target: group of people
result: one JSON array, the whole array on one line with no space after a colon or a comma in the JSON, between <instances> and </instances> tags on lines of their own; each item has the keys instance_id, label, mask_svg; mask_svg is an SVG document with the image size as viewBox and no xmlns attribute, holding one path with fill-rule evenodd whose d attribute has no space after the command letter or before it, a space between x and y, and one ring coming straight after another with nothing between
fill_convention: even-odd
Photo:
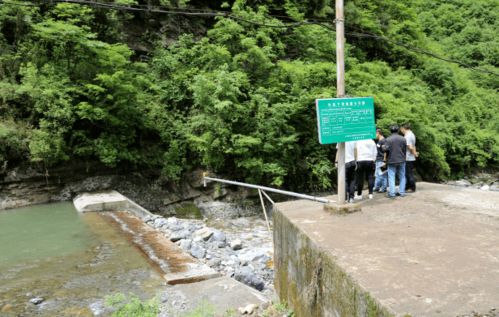
<instances>
[{"instance_id":1,"label":"group of people","mask_svg":"<svg viewBox=\"0 0 499 317\"><path fill-rule=\"evenodd\" d=\"M368 184L368 195L369 199L373 199L373 193L378 192L383 193L388 191L387 197L392 198L399 196L404 197L407 191L416 191L416 183L414 173L414 167L416 159L419 155L416 149L416 138L409 124L405 124L401 127L395 124L390 127L391 136L385 138L382 129L376 129L376 141L371 139L366 140L345 142L345 162L346 196L347 202L354 202L354 200L362 199L362 191L366 180ZM399 185L397 193L396 191L396 178L398 178ZM338 161L338 155L335 160Z\"/></svg>"}]
</instances>

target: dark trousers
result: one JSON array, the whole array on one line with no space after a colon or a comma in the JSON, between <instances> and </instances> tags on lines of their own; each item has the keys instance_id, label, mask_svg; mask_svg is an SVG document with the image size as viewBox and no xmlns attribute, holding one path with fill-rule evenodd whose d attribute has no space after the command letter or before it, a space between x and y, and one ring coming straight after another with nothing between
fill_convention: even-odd
<instances>
[{"instance_id":1,"label":"dark trousers","mask_svg":"<svg viewBox=\"0 0 499 317\"><path fill-rule=\"evenodd\" d=\"M357 164L356 176L357 190L357 195L362 195L362 191L365 179L368 183L368 187L369 195L373 193L375 169L375 161L358 161Z\"/></svg>"},{"instance_id":2,"label":"dark trousers","mask_svg":"<svg viewBox=\"0 0 499 317\"><path fill-rule=\"evenodd\" d=\"M354 197L355 189L356 185L355 180L355 174L356 166L355 161L352 161L345 164L345 171L346 189L345 187L346 194L346 198L347 200L351 198L352 200Z\"/></svg>"},{"instance_id":3,"label":"dark trousers","mask_svg":"<svg viewBox=\"0 0 499 317\"><path fill-rule=\"evenodd\" d=\"M406 191L407 189L415 191L416 189L416 183L414 173L414 169L415 161L406 161Z\"/></svg>"}]
</instances>

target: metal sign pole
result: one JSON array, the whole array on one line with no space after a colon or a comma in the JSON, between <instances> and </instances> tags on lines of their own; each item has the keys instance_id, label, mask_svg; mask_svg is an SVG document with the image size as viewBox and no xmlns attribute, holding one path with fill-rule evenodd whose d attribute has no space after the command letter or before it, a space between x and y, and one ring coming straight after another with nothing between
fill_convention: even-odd
<instances>
[{"instance_id":1,"label":"metal sign pole","mask_svg":"<svg viewBox=\"0 0 499 317\"><path fill-rule=\"evenodd\" d=\"M344 0L336 0L336 51L337 77L337 97L341 98L345 96L345 79L344 50L344 45L345 41L344 36ZM346 199L345 180L345 143L343 142L338 143L338 167L337 171L338 175L338 204L344 204Z\"/></svg>"}]
</instances>

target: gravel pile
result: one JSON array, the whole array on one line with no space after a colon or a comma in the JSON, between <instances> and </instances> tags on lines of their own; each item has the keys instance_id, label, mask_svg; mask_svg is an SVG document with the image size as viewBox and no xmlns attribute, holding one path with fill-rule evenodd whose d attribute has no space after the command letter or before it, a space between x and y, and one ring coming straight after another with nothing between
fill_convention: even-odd
<instances>
[{"instance_id":1,"label":"gravel pile","mask_svg":"<svg viewBox=\"0 0 499 317\"><path fill-rule=\"evenodd\" d=\"M144 218L145 223L162 232L171 240L192 256L200 260L212 268L260 291L270 298L274 295L273 280L274 274L272 261L273 253L272 236L268 231L264 220L254 217L231 219L214 223L211 227L201 220L186 220L173 217L165 218L158 215Z\"/></svg>"},{"instance_id":2,"label":"gravel pile","mask_svg":"<svg viewBox=\"0 0 499 317\"><path fill-rule=\"evenodd\" d=\"M447 181L445 184L455 186L462 187L466 187L478 189L488 191L499 191L499 173L492 174L486 173L479 173L477 174L458 180Z\"/></svg>"}]
</instances>

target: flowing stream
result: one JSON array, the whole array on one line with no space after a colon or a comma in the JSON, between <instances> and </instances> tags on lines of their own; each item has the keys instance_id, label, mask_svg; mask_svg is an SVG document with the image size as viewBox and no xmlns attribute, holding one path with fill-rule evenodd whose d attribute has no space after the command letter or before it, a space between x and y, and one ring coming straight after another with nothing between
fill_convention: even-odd
<instances>
[{"instance_id":1,"label":"flowing stream","mask_svg":"<svg viewBox=\"0 0 499 317\"><path fill-rule=\"evenodd\" d=\"M140 252L124 236L119 229L98 213L79 214L70 203L56 203L4 211L0 211L0 316L83 316L106 315L110 312L105 306L104 297L119 293L134 294L142 299L151 298L165 287L163 279L151 266ZM35 305L30 300L38 297L43 300Z\"/></svg>"}]
</instances>

